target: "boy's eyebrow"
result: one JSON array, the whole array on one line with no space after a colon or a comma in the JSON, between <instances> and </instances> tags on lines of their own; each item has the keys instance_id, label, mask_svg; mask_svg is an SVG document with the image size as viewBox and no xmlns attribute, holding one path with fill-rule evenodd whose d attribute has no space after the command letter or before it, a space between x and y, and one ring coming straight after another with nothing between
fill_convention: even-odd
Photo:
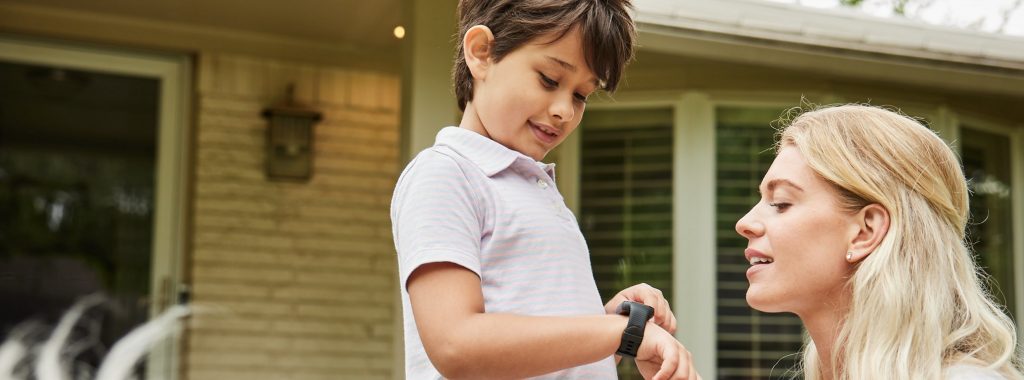
<instances>
[{"instance_id":1,"label":"boy's eyebrow","mask_svg":"<svg viewBox=\"0 0 1024 380\"><path fill-rule=\"evenodd\" d=\"M573 65L565 61L552 56L546 55L545 57L549 60L554 62L565 69L571 72L576 72L577 68ZM592 82L598 88L602 87L600 79L594 78Z\"/></svg>"},{"instance_id":2,"label":"boy's eyebrow","mask_svg":"<svg viewBox=\"0 0 1024 380\"><path fill-rule=\"evenodd\" d=\"M565 61L552 56L544 56L549 60L553 61L569 71L574 72L576 71L576 67L573 65Z\"/></svg>"}]
</instances>

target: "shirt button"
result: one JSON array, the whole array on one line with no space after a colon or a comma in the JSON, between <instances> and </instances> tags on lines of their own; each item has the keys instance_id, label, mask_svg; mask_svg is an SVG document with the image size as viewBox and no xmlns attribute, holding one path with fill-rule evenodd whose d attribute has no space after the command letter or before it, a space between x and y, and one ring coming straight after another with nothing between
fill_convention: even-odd
<instances>
[{"instance_id":1,"label":"shirt button","mask_svg":"<svg viewBox=\"0 0 1024 380\"><path fill-rule=\"evenodd\" d=\"M537 184L540 188L545 189L549 186L547 182L541 179L537 179Z\"/></svg>"}]
</instances>

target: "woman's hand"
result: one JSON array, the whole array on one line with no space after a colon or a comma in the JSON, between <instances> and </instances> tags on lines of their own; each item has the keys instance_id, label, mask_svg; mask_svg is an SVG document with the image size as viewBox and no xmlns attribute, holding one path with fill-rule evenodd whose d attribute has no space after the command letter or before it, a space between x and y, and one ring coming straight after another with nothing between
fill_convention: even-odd
<instances>
[{"instance_id":1,"label":"woman's hand","mask_svg":"<svg viewBox=\"0 0 1024 380\"><path fill-rule=\"evenodd\" d=\"M641 303L654 308L654 314L652 321L657 325L669 333L674 334L676 330L676 318L672 312L669 303L664 297L662 291L645 283L641 283L630 287L621 291L605 304L606 314L615 314L617 307L624 301L631 301Z\"/></svg>"}]
</instances>

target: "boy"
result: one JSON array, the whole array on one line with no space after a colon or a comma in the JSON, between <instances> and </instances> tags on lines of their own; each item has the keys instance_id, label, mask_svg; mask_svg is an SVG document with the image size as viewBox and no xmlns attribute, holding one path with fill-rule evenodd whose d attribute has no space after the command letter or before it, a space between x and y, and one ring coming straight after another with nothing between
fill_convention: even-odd
<instances>
[{"instance_id":1,"label":"boy","mask_svg":"<svg viewBox=\"0 0 1024 380\"><path fill-rule=\"evenodd\" d=\"M412 379L463 378L521 378L526 377L616 379L614 353L634 356L644 378L696 379L687 351L674 339L675 318L660 291L644 284L623 290L603 307L591 271L588 249L577 224L554 185L553 166L538 162L578 127L588 95L601 88L613 92L631 56L635 34L627 0L461 0L459 6L461 43L453 75L460 108L465 112L459 127L447 127L438 134L435 146L424 150L408 165L396 185L391 214L399 265L405 323L406 377ZM618 310L623 301L634 301L654 308L629 304Z\"/></svg>"}]
</instances>

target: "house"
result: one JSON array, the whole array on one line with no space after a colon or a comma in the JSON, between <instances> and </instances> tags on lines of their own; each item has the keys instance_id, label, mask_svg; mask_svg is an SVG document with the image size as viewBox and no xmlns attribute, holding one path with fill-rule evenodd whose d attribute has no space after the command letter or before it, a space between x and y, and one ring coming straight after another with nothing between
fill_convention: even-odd
<instances>
[{"instance_id":1,"label":"house","mask_svg":"<svg viewBox=\"0 0 1024 380\"><path fill-rule=\"evenodd\" d=\"M125 1L0 0L0 204L10 217L0 222L16 239L0 238L0 301L19 306L0 315L5 325L36 312L64 308L75 295L105 289L123 312L110 324L121 331L185 297L200 307L182 336L155 350L145 368L152 378L211 379L389 379L402 377L401 311L388 215L391 190L405 161L432 142L435 131L459 120L449 83L455 1L317 2L150 1L143 5ZM618 93L591 101L581 129L548 158L559 165L558 185L588 239L601 292L642 280L665 290L681 323L679 334L706 379L776 379L791 367L803 333L794 317L754 312L745 305L744 244L731 226L757 199L755 187L772 159L773 123L791 107L809 103L863 102L894 107L924 120L959 151L972 182L975 248L1008 310L1019 319L1024 303L1024 39L943 28L906 20L872 18L845 9L822 10L751 0L635 0L640 49ZM280 181L266 176L268 109L289 101L323 114L313 131L312 176L306 181ZM401 41L390 34L400 24L409 32Z\"/></svg>"}]
</instances>

